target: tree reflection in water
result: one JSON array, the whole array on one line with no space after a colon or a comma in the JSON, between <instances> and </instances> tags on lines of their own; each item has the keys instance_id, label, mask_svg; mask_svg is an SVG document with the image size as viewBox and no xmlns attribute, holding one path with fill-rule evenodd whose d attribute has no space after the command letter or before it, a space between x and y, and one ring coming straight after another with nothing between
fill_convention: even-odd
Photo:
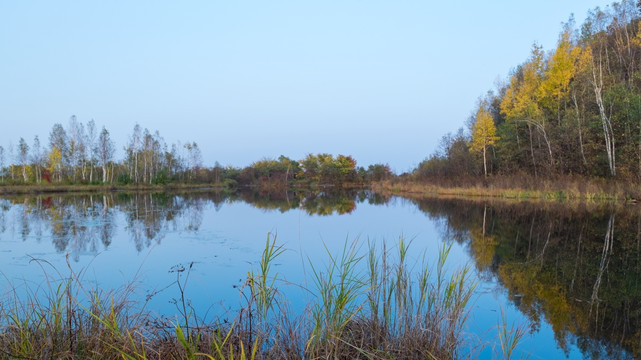
<instances>
[{"instance_id":1,"label":"tree reflection in water","mask_svg":"<svg viewBox=\"0 0 641 360\"><path fill-rule=\"evenodd\" d=\"M435 218L446 219L444 235L466 245L480 272L495 279L507 289L509 298L531 321L535 331L544 319L552 325L558 345L567 352L569 342L574 342L587 358L640 358L641 353L641 213L638 207L579 205L572 207L556 204L539 204L523 203L513 204L447 200L414 200L418 207Z\"/></svg>"},{"instance_id":2,"label":"tree reflection in water","mask_svg":"<svg viewBox=\"0 0 641 360\"><path fill-rule=\"evenodd\" d=\"M77 261L82 253L96 253L109 247L118 228L116 222L119 214L123 214L126 223L122 227L128 234L138 252L161 242L167 231L198 231L202 225L204 208L211 204L218 210L226 202L246 202L258 208L284 212L299 208L311 215L347 214L355 210L357 202L384 203L390 199L370 192L356 191L343 192L339 191L307 192L287 191L279 193L262 193L250 191L244 191L237 193L213 192L196 192L180 194L162 193L122 193L79 195L45 195L30 197L15 197L0 200L0 233L7 231L7 222L10 230L18 227L23 241L33 238L39 243L44 237L50 237L57 252L68 252L73 260ZM16 212L15 219L7 219L11 206L20 206L22 211Z\"/></svg>"},{"instance_id":3,"label":"tree reflection in water","mask_svg":"<svg viewBox=\"0 0 641 360\"><path fill-rule=\"evenodd\" d=\"M509 300L529 318L535 331L544 320L550 323L559 346L567 351L574 343L588 358L641 358L641 210L637 207L519 203L514 204L440 199L410 200L429 217L441 225L442 237L466 246L482 277L496 281L506 289ZM263 193L252 191L233 193L218 192L103 194L67 196L57 195L0 199L0 233L11 232L16 240L41 242L50 238L57 251L69 253L71 261L78 261L81 254L99 252L111 246L115 231L125 231L138 252L160 243L168 231L198 231L203 224L203 213L208 206L218 210L227 203L242 202L264 210L285 212L297 209L315 216L352 213L359 203L386 204L391 198L368 191L352 191L342 192L325 189L319 192L285 191L277 193Z\"/></svg>"}]
</instances>

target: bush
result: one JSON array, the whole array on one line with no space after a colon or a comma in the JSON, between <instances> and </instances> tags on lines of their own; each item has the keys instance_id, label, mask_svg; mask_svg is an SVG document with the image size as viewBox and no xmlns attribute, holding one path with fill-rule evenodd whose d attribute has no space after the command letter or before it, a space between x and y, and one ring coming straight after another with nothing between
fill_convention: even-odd
<instances>
[{"instance_id":1,"label":"bush","mask_svg":"<svg viewBox=\"0 0 641 360\"><path fill-rule=\"evenodd\" d=\"M152 183L156 185L164 185L168 183L169 183L169 179L165 170L160 170L154 178L152 179Z\"/></svg>"},{"instance_id":2,"label":"bush","mask_svg":"<svg viewBox=\"0 0 641 360\"><path fill-rule=\"evenodd\" d=\"M236 180L232 179L225 179L223 182L224 189L225 188L230 190L234 190L237 188L238 184L238 183Z\"/></svg>"},{"instance_id":3,"label":"bush","mask_svg":"<svg viewBox=\"0 0 641 360\"><path fill-rule=\"evenodd\" d=\"M124 174L117 177L117 183L121 185L125 185L132 184L133 182L132 178L127 174Z\"/></svg>"}]
</instances>

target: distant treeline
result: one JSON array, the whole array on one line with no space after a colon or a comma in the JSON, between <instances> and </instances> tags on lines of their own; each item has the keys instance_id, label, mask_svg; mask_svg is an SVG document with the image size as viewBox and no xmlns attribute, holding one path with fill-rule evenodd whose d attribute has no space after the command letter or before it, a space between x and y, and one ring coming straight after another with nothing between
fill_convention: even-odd
<instances>
[{"instance_id":1,"label":"distant treeline","mask_svg":"<svg viewBox=\"0 0 641 360\"><path fill-rule=\"evenodd\" d=\"M350 156L339 155L335 157L329 154L308 154L304 159L297 161L281 155L277 160L266 159L258 161L242 169L230 167L223 168L217 166L209 170L218 178L218 172L231 186L235 183L245 185L250 184L271 188L296 183L319 184L361 184L390 179L394 176L387 164L378 164L370 165L366 168L356 165L356 161Z\"/></svg>"},{"instance_id":2,"label":"distant treeline","mask_svg":"<svg viewBox=\"0 0 641 360\"><path fill-rule=\"evenodd\" d=\"M110 133L104 126L99 131L93 119L85 124L72 115L66 128L59 123L54 124L50 132L47 146L42 144L39 137L35 136L31 144L21 137L17 146L9 145L7 151L0 145L0 182L17 184L51 182L57 183L92 184L161 184L172 180L185 181L194 181L202 166L201 150L195 142L168 145L157 131L153 134L147 129L143 129L136 123L128 143L124 146L125 158L119 161L114 156L116 145L111 139Z\"/></svg>"},{"instance_id":3,"label":"distant treeline","mask_svg":"<svg viewBox=\"0 0 641 360\"><path fill-rule=\"evenodd\" d=\"M584 24L577 29L573 17L563 26L556 49L547 53L538 45L534 44L530 57L512 71L508 81L497 85L497 89L482 96L465 129L443 137L439 150L418 166L411 175L416 180L468 178L497 175L521 175L545 178L563 175L641 180L641 33L639 25L641 5L629 0L625 0L602 9L597 8L589 12Z\"/></svg>"},{"instance_id":4,"label":"distant treeline","mask_svg":"<svg viewBox=\"0 0 641 360\"><path fill-rule=\"evenodd\" d=\"M243 168L228 166L224 167L217 163L214 167L203 167L200 147L195 141L168 145L157 131L153 133L136 125L124 149L125 155L120 161L114 158L116 145L111 139L109 131L104 127L98 131L94 120L84 124L72 116L66 129L60 123L54 124L49 134L48 145L42 145L37 135L30 145L24 138L20 138L17 147L10 145L7 151L0 145L0 183L19 184L38 184L46 182L74 184L159 185L171 183L214 183L234 187L240 185L254 185L272 188L299 184L337 184L348 183L359 184L390 179L393 175L388 165L376 164L367 168L356 166L356 162L351 156L323 154L310 154L300 161L281 156L277 160L263 159Z\"/></svg>"}]
</instances>

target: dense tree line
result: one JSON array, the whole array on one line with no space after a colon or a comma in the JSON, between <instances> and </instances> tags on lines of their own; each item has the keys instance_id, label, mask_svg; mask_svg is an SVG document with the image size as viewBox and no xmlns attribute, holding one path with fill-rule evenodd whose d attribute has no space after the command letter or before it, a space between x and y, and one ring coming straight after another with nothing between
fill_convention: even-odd
<instances>
[{"instance_id":1,"label":"dense tree line","mask_svg":"<svg viewBox=\"0 0 641 360\"><path fill-rule=\"evenodd\" d=\"M241 185L265 186L270 188L288 186L296 183L311 184L363 183L388 179L394 176L388 165L376 164L365 168L356 166L356 162L351 156L324 154L310 154L300 161L281 156L276 160L264 159L243 168L229 166L223 167L218 163L212 168L204 167L200 147L196 142L168 145L157 131L153 133L136 124L124 148L124 157L119 160L115 158L116 145L111 139L109 131L103 126L99 131L93 119L85 124L72 115L66 128L60 123L54 124L49 134L49 146L42 146L39 137L35 136L31 145L23 138L19 139L17 149L11 144L7 153L0 145L0 183L41 183L45 181L59 183L88 184L165 184L173 182L184 183L223 183L230 187Z\"/></svg>"},{"instance_id":2,"label":"dense tree line","mask_svg":"<svg viewBox=\"0 0 641 360\"><path fill-rule=\"evenodd\" d=\"M418 178L452 178L518 174L537 177L549 177L559 175L574 175L641 180L641 31L639 24L641 5L629 0L625 0L602 9L597 8L589 12L584 24L577 28L572 17L562 28L556 48L547 53L535 43L528 59L513 70L508 80L479 99L477 108L469 120L467 129L444 136L439 150L418 166L413 175Z\"/></svg>"},{"instance_id":3,"label":"dense tree line","mask_svg":"<svg viewBox=\"0 0 641 360\"><path fill-rule=\"evenodd\" d=\"M270 188L288 186L296 184L319 184L323 185L346 184L361 184L390 179L394 175L387 164L378 164L370 165L366 168L359 166L351 156L339 155L335 157L330 154L322 153L320 154L308 154L304 159L297 161L281 155L277 160L263 159L243 168L226 167L222 168L218 165L212 169L204 172L210 178L206 181L212 181L212 175L217 179L222 179L231 185L252 185Z\"/></svg>"}]
</instances>

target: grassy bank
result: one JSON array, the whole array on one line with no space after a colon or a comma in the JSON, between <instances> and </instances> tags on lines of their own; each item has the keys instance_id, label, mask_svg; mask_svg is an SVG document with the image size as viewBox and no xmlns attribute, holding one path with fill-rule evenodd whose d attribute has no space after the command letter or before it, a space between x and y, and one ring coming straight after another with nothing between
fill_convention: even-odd
<instances>
[{"instance_id":1,"label":"grassy bank","mask_svg":"<svg viewBox=\"0 0 641 360\"><path fill-rule=\"evenodd\" d=\"M468 315L467 307L474 289L467 268L445 274L445 264L450 248L443 247L436 265L410 263L407 259L408 249L402 238L393 252L370 245L366 253L361 253L357 244L345 246L341 254L328 254L328 262L321 268L311 265L313 274L309 292L315 295L302 313L295 314L290 311L287 300L278 288L282 284L272 273L272 264L283 250L268 238L265 249L257 268L250 272L240 291L246 301L237 312L233 321L223 320L204 324L196 315L185 296L191 266L178 272L175 288L178 293L177 316L172 319L153 317L142 304L131 301L136 289L132 285L110 292L84 288L81 274L58 275L61 280L49 278L45 285L34 288L15 287L0 300L0 359L66 358L73 359L319 359L448 359L464 356L460 350L466 343L463 328Z\"/></svg>"},{"instance_id":2,"label":"grassy bank","mask_svg":"<svg viewBox=\"0 0 641 360\"><path fill-rule=\"evenodd\" d=\"M76 184L0 184L0 195L36 194L57 193L105 193L121 191L131 192L136 191L160 191L179 190L214 189L220 190L224 188L222 184L195 184L174 183L163 185L106 185Z\"/></svg>"},{"instance_id":3,"label":"grassy bank","mask_svg":"<svg viewBox=\"0 0 641 360\"><path fill-rule=\"evenodd\" d=\"M472 181L449 185L441 182L413 181L385 181L372 184L372 189L380 193L414 197L428 196L471 197L478 197L495 198L511 200L566 201L570 200L589 201L598 201L636 202L641 200L641 185L632 182L608 180L593 180L570 178L560 178L552 180L541 180L531 179L525 180L512 178L496 178L486 180Z\"/></svg>"}]
</instances>

